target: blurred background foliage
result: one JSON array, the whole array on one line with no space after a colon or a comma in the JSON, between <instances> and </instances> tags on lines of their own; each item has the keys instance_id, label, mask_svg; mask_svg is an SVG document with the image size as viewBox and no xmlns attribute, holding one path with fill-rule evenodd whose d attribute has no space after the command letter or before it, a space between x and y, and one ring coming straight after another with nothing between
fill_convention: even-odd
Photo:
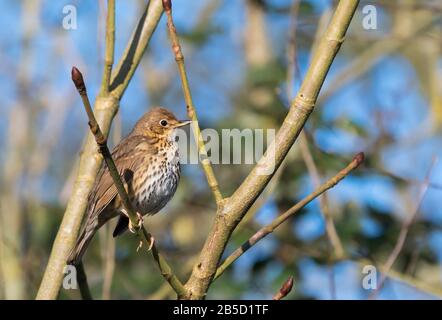
<instances>
[{"instance_id":1,"label":"blurred background foliage","mask_svg":"<svg viewBox=\"0 0 442 320\"><path fill-rule=\"evenodd\" d=\"M433 158L442 156L442 39L441 26L442 6L440 1L397 0L361 2L344 43L327 78L318 104L305 129L309 149L323 181L344 167L356 152L365 151L367 163L327 193L327 206L349 259L333 263L319 201L315 200L292 219L238 260L211 288L208 298L270 299L289 275L295 278L294 290L287 298L338 299L366 299L371 292L363 289L360 259L367 258L373 266L383 265L394 248L404 221L416 211L417 215L410 227L407 239L393 267L401 276L388 279L376 297L389 299L442 298L429 292L442 291L442 161L429 168ZM106 1L0 0L0 94L2 98L0 109L1 218L0 229L0 298L34 298L70 193L83 140L88 131L86 116L70 79L70 67L75 64L83 71L91 98L96 97L102 72ZM311 52L334 7L335 1L249 0L174 0L174 15L186 59L190 82L202 128L278 128L307 69ZM161 213L144 221L156 238L159 247L182 279L187 276L212 223L216 208L201 169L196 165L183 165L183 176L175 198ZM85 265L93 295L97 298L174 298L149 254L135 252L136 240L128 234L114 241L111 236L113 224L101 230L86 254ZM113 124L110 142L114 144L130 131L136 120L152 105L165 105L181 118L186 116L178 75L167 37L166 22L163 16L140 66L121 101L121 108ZM231 252L255 231L314 189L297 141L278 174L251 211L250 218L233 237L226 250ZM120 56L146 1L116 1L116 60ZM252 165L215 165L223 194L230 194L248 173ZM67 3L77 7L77 30L66 30L62 28L63 8ZM377 29L364 30L362 8L368 4L376 5ZM61 290L60 297L64 299L80 298L76 290ZM422 186L429 186L423 197L418 196ZM425 284L430 290L415 287L416 283Z\"/></svg>"}]
</instances>

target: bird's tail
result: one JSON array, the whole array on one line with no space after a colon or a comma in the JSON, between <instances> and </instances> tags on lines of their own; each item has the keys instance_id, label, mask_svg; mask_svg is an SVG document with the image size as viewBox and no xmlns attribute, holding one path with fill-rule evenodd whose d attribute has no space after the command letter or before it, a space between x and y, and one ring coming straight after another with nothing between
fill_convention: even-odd
<instances>
[{"instance_id":1,"label":"bird's tail","mask_svg":"<svg viewBox=\"0 0 442 320\"><path fill-rule=\"evenodd\" d=\"M72 250L67 260L67 264L72 265L78 265L81 261L84 254L87 248L95 233L96 229L95 227L90 224L87 224L83 229L80 234L78 238L75 246Z\"/></svg>"}]
</instances>

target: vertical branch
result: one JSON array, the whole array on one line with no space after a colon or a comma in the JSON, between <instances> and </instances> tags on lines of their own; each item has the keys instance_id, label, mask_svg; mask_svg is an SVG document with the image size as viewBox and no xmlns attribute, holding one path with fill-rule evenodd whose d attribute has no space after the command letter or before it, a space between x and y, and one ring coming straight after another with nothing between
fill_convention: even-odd
<instances>
[{"instance_id":1,"label":"vertical branch","mask_svg":"<svg viewBox=\"0 0 442 320\"><path fill-rule=\"evenodd\" d=\"M121 58L114 72L112 73L111 78L110 90L112 95L120 99L124 93L143 56L151 37L156 28L163 13L163 9L161 0L150 0L146 6L146 9L141 17Z\"/></svg>"},{"instance_id":2,"label":"vertical branch","mask_svg":"<svg viewBox=\"0 0 442 320\"><path fill-rule=\"evenodd\" d=\"M218 206L220 205L223 199L222 195L219 189L219 186L205 148L204 141L201 134L197 116L192 97L184 63L184 59L174 23L172 15L172 7L171 0L163 0L163 6L167 16L167 22L172 48L178 68L181 80L183 92L187 108L188 117L192 120L192 128L194 133L194 137L197 144L201 163L209 185L215 198L215 200Z\"/></svg>"},{"instance_id":3,"label":"vertical branch","mask_svg":"<svg viewBox=\"0 0 442 320\"><path fill-rule=\"evenodd\" d=\"M106 27L106 45L105 52L104 69L101 90L101 95L108 95L109 91L112 69L114 61L115 34L115 0L108 0L107 10Z\"/></svg>"},{"instance_id":4,"label":"vertical branch","mask_svg":"<svg viewBox=\"0 0 442 320\"><path fill-rule=\"evenodd\" d=\"M105 238L105 247L103 259L104 265L103 278L104 278L103 282L102 291L102 300L111 300L111 290L114 273L115 267L115 240L112 234L112 230L110 226L107 227L104 238Z\"/></svg>"}]
</instances>

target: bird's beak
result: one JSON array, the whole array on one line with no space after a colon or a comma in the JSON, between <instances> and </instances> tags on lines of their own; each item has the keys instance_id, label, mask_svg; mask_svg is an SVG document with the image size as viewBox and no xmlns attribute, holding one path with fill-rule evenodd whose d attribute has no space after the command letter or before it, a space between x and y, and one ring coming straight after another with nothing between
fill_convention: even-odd
<instances>
[{"instance_id":1,"label":"bird's beak","mask_svg":"<svg viewBox=\"0 0 442 320\"><path fill-rule=\"evenodd\" d=\"M182 120L184 121L179 121L176 125L175 123L175 128L176 128L188 125L193 121L189 120Z\"/></svg>"}]
</instances>

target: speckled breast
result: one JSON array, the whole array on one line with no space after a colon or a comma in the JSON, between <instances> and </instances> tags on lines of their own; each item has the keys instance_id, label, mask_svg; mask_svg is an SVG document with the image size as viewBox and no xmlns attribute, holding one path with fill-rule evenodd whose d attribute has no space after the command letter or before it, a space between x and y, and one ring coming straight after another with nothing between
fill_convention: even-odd
<instances>
[{"instance_id":1,"label":"speckled breast","mask_svg":"<svg viewBox=\"0 0 442 320\"><path fill-rule=\"evenodd\" d=\"M172 143L165 148L160 149L157 156L154 158L153 162L149 164L149 169L142 173L141 174L141 181L145 181L141 185L140 189L135 194L134 205L137 211L143 215L152 215L158 212L165 206L175 193L180 177L180 168L178 148L177 143Z\"/></svg>"}]
</instances>

